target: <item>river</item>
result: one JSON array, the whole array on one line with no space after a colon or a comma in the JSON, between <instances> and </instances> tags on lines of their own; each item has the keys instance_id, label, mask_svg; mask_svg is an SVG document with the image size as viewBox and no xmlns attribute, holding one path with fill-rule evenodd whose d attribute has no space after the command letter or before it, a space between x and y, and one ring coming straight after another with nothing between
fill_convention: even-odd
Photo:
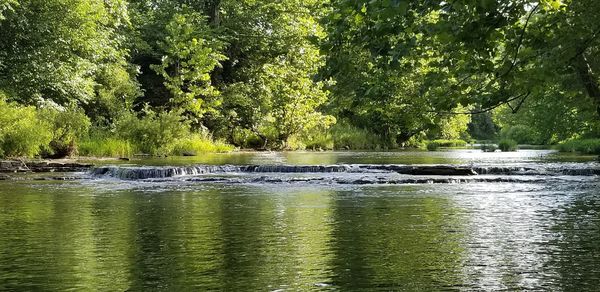
<instances>
[{"instance_id":1,"label":"river","mask_svg":"<svg viewBox=\"0 0 600 292\"><path fill-rule=\"evenodd\" d=\"M562 291L598 290L600 282L600 165L591 157L558 154L552 151L530 150L508 153L483 153L473 149L434 152L396 152L252 153L214 154L200 157L138 160L103 166L86 173L19 174L0 182L0 290L75 290L128 291L151 290L176 291L333 291L541 290ZM474 168L481 174L472 176L439 176L403 174L385 169L380 165L410 166L432 164ZM261 171L247 166L270 165ZM333 164L339 168L315 167Z\"/></svg>"}]
</instances>

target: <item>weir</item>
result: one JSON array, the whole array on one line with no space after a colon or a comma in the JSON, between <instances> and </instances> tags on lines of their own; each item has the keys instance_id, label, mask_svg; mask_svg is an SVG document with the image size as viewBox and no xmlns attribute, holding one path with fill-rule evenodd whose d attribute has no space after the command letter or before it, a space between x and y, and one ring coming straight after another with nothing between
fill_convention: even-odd
<instances>
[{"instance_id":1,"label":"weir","mask_svg":"<svg viewBox=\"0 0 600 292\"><path fill-rule=\"evenodd\" d=\"M389 164L385 165L369 164L338 164L334 165L202 165L178 167L159 166L155 167L145 166L106 166L93 168L89 173L94 177L107 177L128 180L156 179L177 177L200 176L206 174L233 174L256 173L284 174L299 173L351 173L374 174L382 173L418 176L468 176L488 175L511 176L595 176L600 175L600 168L596 166L581 166L577 167L536 165L532 166L469 166L439 165L407 165Z\"/></svg>"}]
</instances>

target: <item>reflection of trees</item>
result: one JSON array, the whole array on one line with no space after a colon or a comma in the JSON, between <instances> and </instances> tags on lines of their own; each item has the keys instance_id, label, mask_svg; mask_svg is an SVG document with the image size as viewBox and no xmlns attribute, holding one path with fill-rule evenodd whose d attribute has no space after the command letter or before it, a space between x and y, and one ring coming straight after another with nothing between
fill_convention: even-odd
<instances>
[{"instance_id":1,"label":"reflection of trees","mask_svg":"<svg viewBox=\"0 0 600 292\"><path fill-rule=\"evenodd\" d=\"M0 181L0 290L26 290L39 289L42 282L51 283L56 276L42 268L36 269L36 267L53 267L53 261L50 255L54 252L45 247L51 234L50 221L54 213L54 205L50 196L45 196L36 191L24 192L20 183L9 184ZM22 279L30 279L26 284Z\"/></svg>"},{"instance_id":2,"label":"reflection of trees","mask_svg":"<svg viewBox=\"0 0 600 292\"><path fill-rule=\"evenodd\" d=\"M0 252L0 275L10 274L12 279L21 279L33 275L30 282L46 289L63 290L70 288L88 289L143 290L147 289L180 290L193 287L199 290L258 290L287 288L293 290L312 290L325 283L337 286L342 290L379 287L384 290L401 289L435 290L461 283L462 239L461 221L451 201L442 196L416 196L410 187L381 187L334 193L322 188L267 186L232 186L214 185L202 190L152 193L132 191L121 191L115 194L86 195L90 190L80 187L58 191L16 189L11 191L25 194L18 196L0 196L0 233L5 234L0 240L1 250L11 250L11 254ZM19 288L7 281L0 281L0 288Z\"/></svg>"},{"instance_id":3,"label":"reflection of trees","mask_svg":"<svg viewBox=\"0 0 600 292\"><path fill-rule=\"evenodd\" d=\"M334 284L344 290L362 288L401 289L430 291L463 283L461 277L462 257L460 223L457 218L452 216L454 208L449 200L443 197L429 197L409 196L398 198L396 194L381 196L382 188L365 189L365 197L356 197L355 193L339 192L336 197L334 211L335 228L333 233L335 258L331 264L334 269Z\"/></svg>"},{"instance_id":4,"label":"reflection of trees","mask_svg":"<svg viewBox=\"0 0 600 292\"><path fill-rule=\"evenodd\" d=\"M279 288L308 289L327 280L326 267L329 236L329 198L326 192L300 189L291 191L283 189L251 189L245 188L223 196L222 215L223 213L222 226L224 242L226 280L224 290L238 290L242 288L248 291Z\"/></svg>"},{"instance_id":5,"label":"reflection of trees","mask_svg":"<svg viewBox=\"0 0 600 292\"><path fill-rule=\"evenodd\" d=\"M547 247L551 255L551 259L548 265L558 273L559 279L552 285L561 287L565 291L593 291L598 290L600 279L600 237L600 206L598 194L576 195L575 199L555 213L554 225L550 228L550 232L555 233L554 240L550 241Z\"/></svg>"},{"instance_id":6,"label":"reflection of trees","mask_svg":"<svg viewBox=\"0 0 600 292\"><path fill-rule=\"evenodd\" d=\"M43 188L37 189L14 183L8 195L0 195L2 211L0 215L0 249L0 291L4 288L11 290L33 289L54 290L81 289L86 290L104 287L120 290L127 290L129 278L127 271L128 264L126 255L130 240L127 232L122 231L128 227L127 198L121 198L117 200L85 195L90 191L84 188L68 188L58 191L49 183L41 183L35 186ZM113 217L115 225L106 222L106 216Z\"/></svg>"}]
</instances>

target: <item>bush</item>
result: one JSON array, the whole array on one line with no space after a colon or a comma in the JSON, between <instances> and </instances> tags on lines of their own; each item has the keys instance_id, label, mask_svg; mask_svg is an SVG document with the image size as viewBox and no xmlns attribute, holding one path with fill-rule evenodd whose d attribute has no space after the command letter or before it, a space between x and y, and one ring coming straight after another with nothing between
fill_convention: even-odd
<instances>
[{"instance_id":1,"label":"bush","mask_svg":"<svg viewBox=\"0 0 600 292\"><path fill-rule=\"evenodd\" d=\"M51 131L49 125L40 119L34 107L27 107L5 102L2 95L0 95L0 157L10 156L13 157L31 157L39 154L42 148L47 146L51 139Z\"/></svg>"},{"instance_id":2,"label":"bush","mask_svg":"<svg viewBox=\"0 0 600 292\"><path fill-rule=\"evenodd\" d=\"M518 143L514 140L508 139L504 139L500 141L499 140L498 147L499 149L504 152L515 151L517 150Z\"/></svg>"},{"instance_id":3,"label":"bush","mask_svg":"<svg viewBox=\"0 0 600 292\"><path fill-rule=\"evenodd\" d=\"M54 108L42 108L39 112L43 120L47 122L50 125L52 133L52 138L44 154L46 156L56 158L71 156L77 153L77 144L83 137L87 136L91 124L90 120L81 109L73 107L60 109Z\"/></svg>"},{"instance_id":4,"label":"bush","mask_svg":"<svg viewBox=\"0 0 600 292\"><path fill-rule=\"evenodd\" d=\"M428 143L427 141L426 147L428 151L437 151L440 146L440 144L438 142L434 141L429 141Z\"/></svg>"},{"instance_id":5,"label":"bush","mask_svg":"<svg viewBox=\"0 0 600 292\"><path fill-rule=\"evenodd\" d=\"M109 137L97 135L82 141L79 146L79 154L84 156L107 157L128 157L134 154L134 150L130 142L116 137Z\"/></svg>"},{"instance_id":6,"label":"bush","mask_svg":"<svg viewBox=\"0 0 600 292\"><path fill-rule=\"evenodd\" d=\"M352 149L356 150L373 149L379 149L383 145L381 137L367 130L360 128L341 122L331 127L330 134L333 140L334 148L337 149Z\"/></svg>"},{"instance_id":7,"label":"bush","mask_svg":"<svg viewBox=\"0 0 600 292\"><path fill-rule=\"evenodd\" d=\"M504 139L508 139L516 141L519 144L540 144L540 138L533 128L525 125L515 125L502 129L500 136Z\"/></svg>"},{"instance_id":8,"label":"bush","mask_svg":"<svg viewBox=\"0 0 600 292\"><path fill-rule=\"evenodd\" d=\"M483 152L495 152L497 150L497 146L493 144L482 144L480 147Z\"/></svg>"},{"instance_id":9,"label":"bush","mask_svg":"<svg viewBox=\"0 0 600 292\"><path fill-rule=\"evenodd\" d=\"M233 144L239 146L243 148L250 148L257 149L263 147L264 143L261 138L251 131L247 129L238 128L234 128L231 135Z\"/></svg>"},{"instance_id":10,"label":"bush","mask_svg":"<svg viewBox=\"0 0 600 292\"><path fill-rule=\"evenodd\" d=\"M144 111L145 115L139 119L135 114L131 113L126 114L117 121L117 133L124 139L134 145L135 149L147 154L158 155L166 155L172 152L177 141L188 136L190 132L190 125L182 116L180 111L174 111L157 113L147 108Z\"/></svg>"},{"instance_id":11,"label":"bush","mask_svg":"<svg viewBox=\"0 0 600 292\"><path fill-rule=\"evenodd\" d=\"M230 152L234 150L233 146L228 144L221 141L214 141L209 135L203 134L194 134L188 137L180 139L176 141L173 147L171 154L176 155L196 156L202 153L215 152Z\"/></svg>"},{"instance_id":12,"label":"bush","mask_svg":"<svg viewBox=\"0 0 600 292\"><path fill-rule=\"evenodd\" d=\"M333 150L334 148L334 142L333 137L329 134L325 133L321 133L323 134L313 136L305 142L306 146L307 149L318 150Z\"/></svg>"},{"instance_id":13,"label":"bush","mask_svg":"<svg viewBox=\"0 0 600 292\"><path fill-rule=\"evenodd\" d=\"M459 139L453 140L449 140L440 139L436 140L430 141L426 144L428 145L432 143L434 143L438 145L438 147L465 147L467 146L467 142L463 140L457 140Z\"/></svg>"},{"instance_id":14,"label":"bush","mask_svg":"<svg viewBox=\"0 0 600 292\"><path fill-rule=\"evenodd\" d=\"M313 127L308 133L304 133L301 137L302 142L306 149L315 150L330 150L334 149L334 141L332 136L329 132L328 127Z\"/></svg>"},{"instance_id":15,"label":"bush","mask_svg":"<svg viewBox=\"0 0 600 292\"><path fill-rule=\"evenodd\" d=\"M574 139L576 140L571 140L563 142L558 145L558 150L562 152L579 152L585 154L600 154L600 139Z\"/></svg>"}]
</instances>

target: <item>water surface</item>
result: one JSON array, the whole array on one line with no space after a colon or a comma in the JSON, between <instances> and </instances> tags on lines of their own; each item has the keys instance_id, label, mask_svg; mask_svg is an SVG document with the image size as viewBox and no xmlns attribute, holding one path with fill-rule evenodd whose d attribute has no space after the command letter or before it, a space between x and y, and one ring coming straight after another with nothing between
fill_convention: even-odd
<instances>
[{"instance_id":1,"label":"water surface","mask_svg":"<svg viewBox=\"0 0 600 292\"><path fill-rule=\"evenodd\" d=\"M324 291L471 290L596 290L600 282L600 179L596 176L553 175L530 181L525 174L513 182L474 182L442 184L339 184L302 182L288 183L242 182L237 184L192 181L180 177L163 180L126 180L69 173L79 179L70 181L34 180L27 179L0 181L0 290L132 290ZM549 151L486 154L467 151L450 152L332 153L291 154L267 153L220 156L211 164L332 164L349 163L499 165L526 165L534 167L599 167L592 159L570 156L566 158ZM144 164L178 165L210 162L198 160L190 161L172 159ZM363 174L309 174L303 176L347 176ZM283 177L289 174L266 174Z\"/></svg>"}]
</instances>

